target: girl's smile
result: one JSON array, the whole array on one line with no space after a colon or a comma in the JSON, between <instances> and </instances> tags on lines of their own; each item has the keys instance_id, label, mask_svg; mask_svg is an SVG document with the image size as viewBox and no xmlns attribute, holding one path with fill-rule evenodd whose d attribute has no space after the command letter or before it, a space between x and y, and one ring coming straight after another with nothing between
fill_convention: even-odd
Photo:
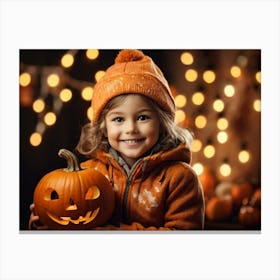
<instances>
[{"instance_id":1,"label":"girl's smile","mask_svg":"<svg viewBox=\"0 0 280 280\"><path fill-rule=\"evenodd\" d=\"M131 166L136 162L138 158L142 156L154 146L158 142L160 124L158 116L152 106L147 100L146 98L139 95L131 94L126 96L125 100L111 109L106 115L105 120L108 140L111 147L118 151L129 166Z\"/></svg>"}]
</instances>

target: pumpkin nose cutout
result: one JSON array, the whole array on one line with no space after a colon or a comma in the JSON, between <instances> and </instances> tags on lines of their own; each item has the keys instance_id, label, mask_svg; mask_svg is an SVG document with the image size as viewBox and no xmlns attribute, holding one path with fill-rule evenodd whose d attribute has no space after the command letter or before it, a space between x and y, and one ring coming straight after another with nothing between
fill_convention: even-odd
<instances>
[{"instance_id":1,"label":"pumpkin nose cutout","mask_svg":"<svg viewBox=\"0 0 280 280\"><path fill-rule=\"evenodd\" d=\"M77 206L74 202L73 199L70 198L69 203L70 205L65 209L68 210L77 210Z\"/></svg>"}]
</instances>

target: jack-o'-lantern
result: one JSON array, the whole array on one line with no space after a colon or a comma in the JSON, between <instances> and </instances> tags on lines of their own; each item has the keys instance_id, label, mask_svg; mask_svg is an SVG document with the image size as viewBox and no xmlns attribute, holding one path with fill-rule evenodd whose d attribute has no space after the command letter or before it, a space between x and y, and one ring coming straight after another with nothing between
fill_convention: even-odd
<instances>
[{"instance_id":1,"label":"jack-o'-lantern","mask_svg":"<svg viewBox=\"0 0 280 280\"><path fill-rule=\"evenodd\" d=\"M111 217L114 207L115 198L113 188L105 176L92 168L85 169L81 169L76 156L71 152L65 149L61 149L58 154L67 160L68 167L64 169L57 169L47 174L40 180L35 189L34 194L35 214L39 216L40 220L43 224L47 225L49 229L64 230L71 230L90 229L102 225Z\"/></svg>"}]
</instances>

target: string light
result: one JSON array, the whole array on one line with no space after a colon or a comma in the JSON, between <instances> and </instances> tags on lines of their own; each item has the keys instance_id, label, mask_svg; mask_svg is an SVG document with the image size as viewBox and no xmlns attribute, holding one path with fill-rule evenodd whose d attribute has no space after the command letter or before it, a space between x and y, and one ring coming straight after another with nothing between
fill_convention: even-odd
<instances>
[{"instance_id":1,"label":"string light","mask_svg":"<svg viewBox=\"0 0 280 280\"><path fill-rule=\"evenodd\" d=\"M202 146L202 142L198 139L194 139L191 143L191 151L194 152L199 152L201 150Z\"/></svg>"},{"instance_id":2,"label":"string light","mask_svg":"<svg viewBox=\"0 0 280 280\"><path fill-rule=\"evenodd\" d=\"M230 165L228 163L224 163L219 167L219 171L222 176L227 177L231 174L232 170Z\"/></svg>"},{"instance_id":3,"label":"string light","mask_svg":"<svg viewBox=\"0 0 280 280\"><path fill-rule=\"evenodd\" d=\"M185 52L181 54L180 58L181 62L185 65L191 65L194 61L193 55L192 54L188 52Z\"/></svg>"},{"instance_id":4,"label":"string light","mask_svg":"<svg viewBox=\"0 0 280 280\"><path fill-rule=\"evenodd\" d=\"M201 129L205 127L207 123L207 120L205 116L203 115L198 115L195 119L195 123L196 127Z\"/></svg>"},{"instance_id":5,"label":"string light","mask_svg":"<svg viewBox=\"0 0 280 280\"><path fill-rule=\"evenodd\" d=\"M241 150L238 155L238 158L241 163L245 163L249 161L250 157L250 153L246 150Z\"/></svg>"},{"instance_id":6,"label":"string light","mask_svg":"<svg viewBox=\"0 0 280 280\"><path fill-rule=\"evenodd\" d=\"M88 59L92 60L96 59L99 55L99 50L97 49L89 49L86 51L86 55Z\"/></svg>"},{"instance_id":7,"label":"string light","mask_svg":"<svg viewBox=\"0 0 280 280\"><path fill-rule=\"evenodd\" d=\"M72 98L72 91L70 89L66 88L62 90L61 91L59 95L60 99L64 102L67 102L71 100Z\"/></svg>"},{"instance_id":8,"label":"string light","mask_svg":"<svg viewBox=\"0 0 280 280\"><path fill-rule=\"evenodd\" d=\"M48 76L47 80L47 84L51 87L57 87L59 83L60 79L58 75L56 74L52 74Z\"/></svg>"},{"instance_id":9,"label":"string light","mask_svg":"<svg viewBox=\"0 0 280 280\"><path fill-rule=\"evenodd\" d=\"M201 92L195 92L192 96L192 100L193 104L194 104L198 106L202 105L205 99L204 94Z\"/></svg>"},{"instance_id":10,"label":"string light","mask_svg":"<svg viewBox=\"0 0 280 280\"><path fill-rule=\"evenodd\" d=\"M241 55L237 58L237 62L239 66L240 64L240 67L246 67L248 62L248 60L245 56Z\"/></svg>"},{"instance_id":11,"label":"string light","mask_svg":"<svg viewBox=\"0 0 280 280\"><path fill-rule=\"evenodd\" d=\"M181 108L185 106L187 103L187 99L184 95L178 94L180 95L175 96L175 104L177 108Z\"/></svg>"},{"instance_id":12,"label":"string light","mask_svg":"<svg viewBox=\"0 0 280 280\"><path fill-rule=\"evenodd\" d=\"M37 147L35 146L39 146L40 145L42 141L42 137L41 134L37 133L39 132L35 132L33 133L32 133L29 140L31 145Z\"/></svg>"},{"instance_id":13,"label":"string light","mask_svg":"<svg viewBox=\"0 0 280 280\"><path fill-rule=\"evenodd\" d=\"M228 139L228 135L227 132L223 131L221 131L217 133L217 138L218 142L222 144L226 143Z\"/></svg>"},{"instance_id":14,"label":"string light","mask_svg":"<svg viewBox=\"0 0 280 280\"><path fill-rule=\"evenodd\" d=\"M175 123L177 124L184 121L186 117L186 116L185 112L183 110L179 109L180 110L176 110L175 115Z\"/></svg>"},{"instance_id":15,"label":"string light","mask_svg":"<svg viewBox=\"0 0 280 280\"><path fill-rule=\"evenodd\" d=\"M22 87L24 87L28 86L31 82L31 75L29 73L25 72L26 73L22 73L19 78L19 82Z\"/></svg>"},{"instance_id":16,"label":"string light","mask_svg":"<svg viewBox=\"0 0 280 280\"><path fill-rule=\"evenodd\" d=\"M46 125L50 126L54 125L56 121L56 117L55 113L51 112L48 112L44 117L44 121L46 124Z\"/></svg>"},{"instance_id":17,"label":"string light","mask_svg":"<svg viewBox=\"0 0 280 280\"><path fill-rule=\"evenodd\" d=\"M43 112L45 108L45 104L44 100L40 99L38 99L34 101L32 106L33 110L37 113L39 113Z\"/></svg>"},{"instance_id":18,"label":"string light","mask_svg":"<svg viewBox=\"0 0 280 280\"><path fill-rule=\"evenodd\" d=\"M227 84L224 88L224 93L227 97L231 97L234 96L235 92L235 89L233 85L228 84L228 86Z\"/></svg>"},{"instance_id":19,"label":"string light","mask_svg":"<svg viewBox=\"0 0 280 280\"><path fill-rule=\"evenodd\" d=\"M216 76L214 72L215 71L210 70L206 70L203 74L203 79L206 83L210 84L214 82L216 78Z\"/></svg>"},{"instance_id":20,"label":"string light","mask_svg":"<svg viewBox=\"0 0 280 280\"><path fill-rule=\"evenodd\" d=\"M220 99L216 99L213 103L213 109L218 112L222 112L224 109L224 102Z\"/></svg>"},{"instance_id":21,"label":"string light","mask_svg":"<svg viewBox=\"0 0 280 280\"><path fill-rule=\"evenodd\" d=\"M217 128L220 130L224 130L228 128L228 120L226 118L222 117L218 119L217 122Z\"/></svg>"},{"instance_id":22,"label":"string light","mask_svg":"<svg viewBox=\"0 0 280 280\"><path fill-rule=\"evenodd\" d=\"M256 81L259 83L261 83L261 73L262 72L258 71L255 76Z\"/></svg>"},{"instance_id":23,"label":"string light","mask_svg":"<svg viewBox=\"0 0 280 280\"><path fill-rule=\"evenodd\" d=\"M204 156L207 158L212 158L215 154L215 148L212 144L208 144L207 147L206 145L203 151Z\"/></svg>"},{"instance_id":24,"label":"string light","mask_svg":"<svg viewBox=\"0 0 280 280\"><path fill-rule=\"evenodd\" d=\"M74 62L74 56L72 54L68 53L64 55L63 56L61 59L61 65L66 68L68 68L72 66Z\"/></svg>"},{"instance_id":25,"label":"string light","mask_svg":"<svg viewBox=\"0 0 280 280\"><path fill-rule=\"evenodd\" d=\"M95 79L97 82L104 76L105 72L106 71L100 70L98 71L97 71L95 75Z\"/></svg>"},{"instance_id":26,"label":"string light","mask_svg":"<svg viewBox=\"0 0 280 280\"><path fill-rule=\"evenodd\" d=\"M87 116L90 121L92 121L93 117L93 111L92 107L89 107L87 110Z\"/></svg>"},{"instance_id":27,"label":"string light","mask_svg":"<svg viewBox=\"0 0 280 280\"><path fill-rule=\"evenodd\" d=\"M192 165L194 166L192 166L198 176L202 174L204 170L204 166L200 163L198 162L194 164Z\"/></svg>"},{"instance_id":28,"label":"string light","mask_svg":"<svg viewBox=\"0 0 280 280\"><path fill-rule=\"evenodd\" d=\"M87 101L90 101L92 99L93 93L93 88L91 87L86 87L82 90L81 94L82 98Z\"/></svg>"},{"instance_id":29,"label":"string light","mask_svg":"<svg viewBox=\"0 0 280 280\"><path fill-rule=\"evenodd\" d=\"M257 112L261 112L261 100L257 99L253 102L253 109Z\"/></svg>"},{"instance_id":30,"label":"string light","mask_svg":"<svg viewBox=\"0 0 280 280\"><path fill-rule=\"evenodd\" d=\"M230 72L232 76L232 77L237 78L241 76L241 70L239 66L234 65L234 66L231 67Z\"/></svg>"},{"instance_id":31,"label":"string light","mask_svg":"<svg viewBox=\"0 0 280 280\"><path fill-rule=\"evenodd\" d=\"M185 73L185 78L187 81L192 82L196 81L198 77L198 74L196 70L192 69L188 69Z\"/></svg>"}]
</instances>

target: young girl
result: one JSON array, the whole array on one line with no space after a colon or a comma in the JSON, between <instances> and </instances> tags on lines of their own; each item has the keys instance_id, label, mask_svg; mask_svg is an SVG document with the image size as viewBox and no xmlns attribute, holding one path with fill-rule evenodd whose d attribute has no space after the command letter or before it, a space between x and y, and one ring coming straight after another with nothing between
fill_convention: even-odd
<instances>
[{"instance_id":1,"label":"young girl","mask_svg":"<svg viewBox=\"0 0 280 280\"><path fill-rule=\"evenodd\" d=\"M108 224L97 229L140 230L171 230L204 229L204 213L205 209L202 189L196 174L190 165L191 155L189 145L192 137L188 130L183 129L174 124L175 106L168 84L161 71L150 57L137 50L122 50L115 60L115 64L108 68L101 80L95 85L92 102L93 116L93 121L84 127L77 148L80 153L91 157L91 159L83 163L82 167L93 168L101 172L110 180L116 195L116 203L113 215ZM40 218L31 214L30 225L36 228L35 223Z\"/></svg>"}]
</instances>

